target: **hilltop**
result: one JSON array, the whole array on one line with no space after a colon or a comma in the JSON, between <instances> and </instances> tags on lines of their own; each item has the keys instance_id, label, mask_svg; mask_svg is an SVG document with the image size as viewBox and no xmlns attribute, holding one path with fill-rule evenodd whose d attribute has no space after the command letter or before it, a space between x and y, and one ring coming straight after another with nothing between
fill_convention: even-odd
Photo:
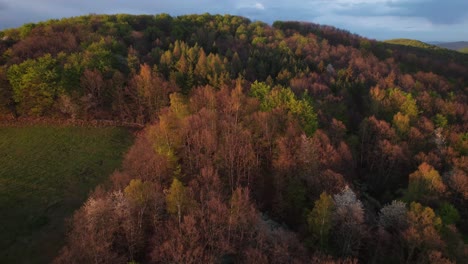
<instances>
[{"instance_id":1,"label":"hilltop","mask_svg":"<svg viewBox=\"0 0 468 264\"><path fill-rule=\"evenodd\" d=\"M439 47L435 45L431 45L427 43L416 40L410 39L393 39L389 40L383 41L390 44L402 45L414 47L427 49L431 49L435 50L440 49Z\"/></svg>"}]
</instances>

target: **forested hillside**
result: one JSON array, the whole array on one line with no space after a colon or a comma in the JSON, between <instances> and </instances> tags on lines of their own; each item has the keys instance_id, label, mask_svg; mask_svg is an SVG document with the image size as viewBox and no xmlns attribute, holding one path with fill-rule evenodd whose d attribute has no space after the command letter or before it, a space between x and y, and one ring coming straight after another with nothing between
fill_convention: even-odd
<instances>
[{"instance_id":1,"label":"forested hillside","mask_svg":"<svg viewBox=\"0 0 468 264\"><path fill-rule=\"evenodd\" d=\"M122 169L111 174L112 187L98 189L72 218L67 244L55 261L59 263L285 263L325 262L330 263L467 263L468 248L465 243L468 230L468 162L466 156L468 148L468 55L456 52L395 45L367 39L333 27L297 22L276 22L270 25L235 16L194 15L175 17L163 14L154 16L94 15L30 24L0 33L0 118L16 119L40 117L81 120L112 120L145 125L124 160Z\"/></svg>"}]
</instances>

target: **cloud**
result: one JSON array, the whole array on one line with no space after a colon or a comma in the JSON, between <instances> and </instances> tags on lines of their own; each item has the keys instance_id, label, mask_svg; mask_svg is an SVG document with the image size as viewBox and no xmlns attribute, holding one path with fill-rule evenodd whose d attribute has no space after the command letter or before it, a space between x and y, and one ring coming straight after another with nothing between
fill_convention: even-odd
<instances>
[{"instance_id":1,"label":"cloud","mask_svg":"<svg viewBox=\"0 0 468 264\"><path fill-rule=\"evenodd\" d=\"M423 17L435 24L455 24L463 21L468 15L468 1L464 0L448 0L444 1L438 0L428 0L424 1L408 1L399 3L389 2L387 6L397 6L401 9L405 9L408 16L418 16Z\"/></svg>"},{"instance_id":2,"label":"cloud","mask_svg":"<svg viewBox=\"0 0 468 264\"><path fill-rule=\"evenodd\" d=\"M358 16L360 17L352 16L321 16L316 18L317 21L321 23L326 24L342 25L342 27L346 25L352 28L368 29L373 30L401 31L429 31L434 28L433 24L425 18L417 17L410 17L388 16Z\"/></svg>"},{"instance_id":3,"label":"cloud","mask_svg":"<svg viewBox=\"0 0 468 264\"><path fill-rule=\"evenodd\" d=\"M236 10L233 14L247 17L252 19L256 19L263 20L265 14L267 16L272 16L271 12L263 12L267 9L265 7L262 3L258 2L248 1L237 1L239 2L234 5Z\"/></svg>"},{"instance_id":4,"label":"cloud","mask_svg":"<svg viewBox=\"0 0 468 264\"><path fill-rule=\"evenodd\" d=\"M263 4L258 2L256 3L255 3L254 7L257 9L261 10L265 10L265 8Z\"/></svg>"},{"instance_id":5,"label":"cloud","mask_svg":"<svg viewBox=\"0 0 468 264\"><path fill-rule=\"evenodd\" d=\"M428 41L444 37L448 41L468 37L468 1L464 0L448 0L444 1L434 0L312 0L307 2L309 6L309 16L313 22L332 25L366 36L379 39L387 39L393 37L400 37L417 38Z\"/></svg>"},{"instance_id":6,"label":"cloud","mask_svg":"<svg viewBox=\"0 0 468 264\"><path fill-rule=\"evenodd\" d=\"M352 16L386 15L406 17L422 17L435 24L455 24L463 21L468 15L468 1L464 0L447 0L443 1L439 0L315 0L314 2L322 11L339 15Z\"/></svg>"},{"instance_id":7,"label":"cloud","mask_svg":"<svg viewBox=\"0 0 468 264\"><path fill-rule=\"evenodd\" d=\"M238 9L252 9L261 10L265 10L265 6L261 2L249 1L234 1L238 3L235 4L237 10Z\"/></svg>"}]
</instances>

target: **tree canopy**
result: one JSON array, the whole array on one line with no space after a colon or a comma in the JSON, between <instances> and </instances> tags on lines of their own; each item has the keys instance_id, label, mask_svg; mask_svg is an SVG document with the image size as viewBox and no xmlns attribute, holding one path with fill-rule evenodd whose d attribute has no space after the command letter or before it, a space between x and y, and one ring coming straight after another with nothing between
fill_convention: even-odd
<instances>
[{"instance_id":1,"label":"tree canopy","mask_svg":"<svg viewBox=\"0 0 468 264\"><path fill-rule=\"evenodd\" d=\"M337 28L310 23L278 21L271 25L237 16L204 14L173 17L166 15L121 15L93 15L41 22L3 31L0 46L0 118L49 118L83 120L107 120L137 123L145 127L126 156L121 170L112 175L112 186L106 190L94 193L73 218L68 241L56 262L68 263L72 260L107 263L128 261L166 263L288 263L327 262L423 263L433 261L466 262L466 246L460 237L468 233L467 123L468 55L447 50L395 45L364 38Z\"/></svg>"}]
</instances>

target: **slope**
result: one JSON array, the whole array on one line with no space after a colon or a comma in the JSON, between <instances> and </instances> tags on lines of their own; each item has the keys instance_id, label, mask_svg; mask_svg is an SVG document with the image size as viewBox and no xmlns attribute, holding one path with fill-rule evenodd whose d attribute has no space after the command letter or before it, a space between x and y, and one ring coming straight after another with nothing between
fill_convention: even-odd
<instances>
[{"instance_id":1,"label":"slope","mask_svg":"<svg viewBox=\"0 0 468 264\"><path fill-rule=\"evenodd\" d=\"M440 48L434 45L431 45L417 40L409 39L393 39L389 40L383 41L390 44L402 45L415 47L419 48L430 49L435 49L433 50L440 49Z\"/></svg>"},{"instance_id":2,"label":"slope","mask_svg":"<svg viewBox=\"0 0 468 264\"><path fill-rule=\"evenodd\" d=\"M48 263L57 253L63 242L65 226L65 218L81 205L88 194L97 184L102 183L113 170L118 167L123 153L131 142L129 133L122 129L110 128L65 127L27 126L25 127L0 127L0 194L0 250L0 259L6 263Z\"/></svg>"}]
</instances>

